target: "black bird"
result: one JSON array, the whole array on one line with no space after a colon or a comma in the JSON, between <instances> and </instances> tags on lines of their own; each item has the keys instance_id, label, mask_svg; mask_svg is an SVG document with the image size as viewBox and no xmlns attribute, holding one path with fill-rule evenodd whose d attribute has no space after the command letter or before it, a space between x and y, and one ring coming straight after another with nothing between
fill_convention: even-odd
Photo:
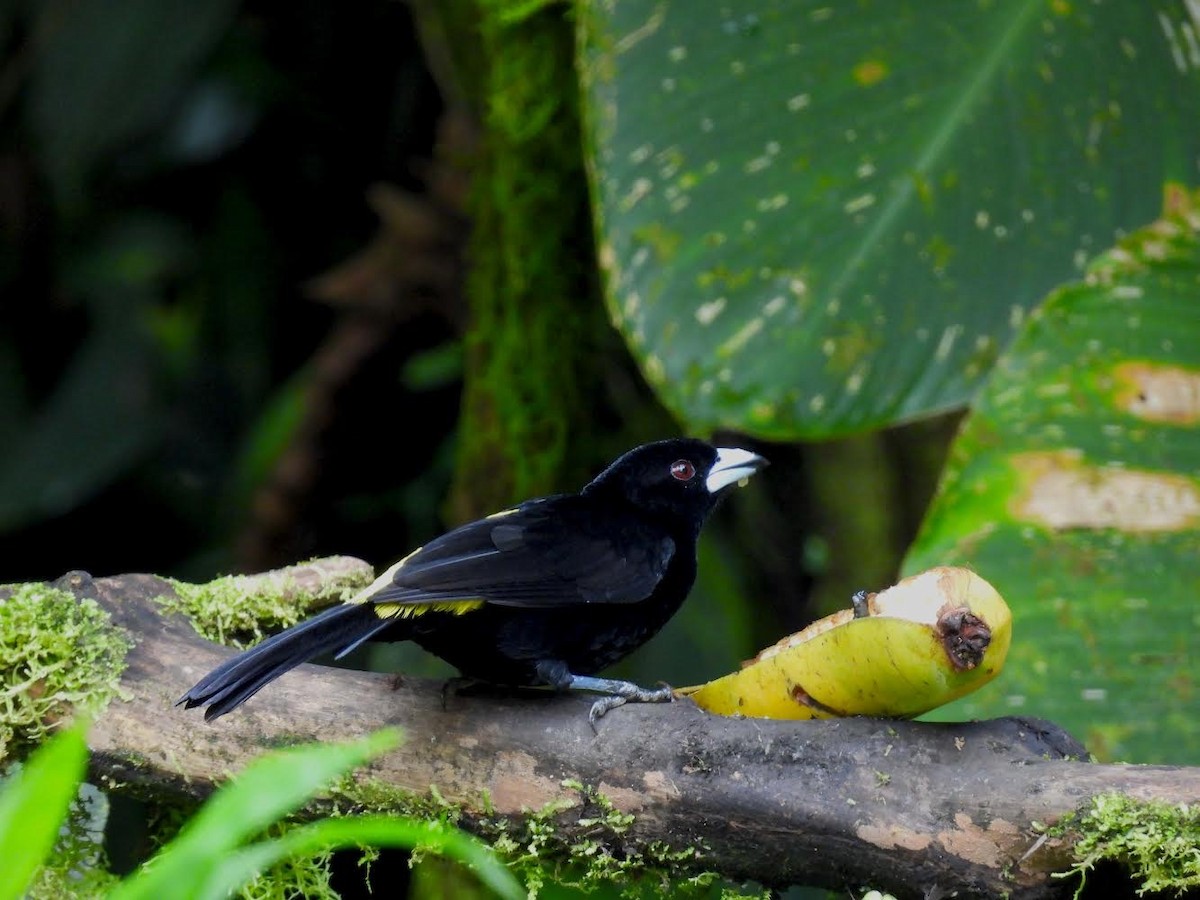
<instances>
[{"instance_id":1,"label":"black bird","mask_svg":"<svg viewBox=\"0 0 1200 900\"><path fill-rule=\"evenodd\" d=\"M411 640L457 667L467 679L517 686L541 685L603 694L591 708L591 720L628 701L657 702L672 699L670 688L645 689L626 681L592 677L648 641L675 613L691 589L696 575L696 544L700 529L722 490L759 470L767 461L748 450L713 447L695 439L673 439L644 445L622 455L577 494L536 499L448 532L400 560L354 598L274 636L219 665L177 701L187 707L206 706L205 719L210 721L238 707L264 686L296 666L328 651L342 656L368 640Z\"/></svg>"}]
</instances>

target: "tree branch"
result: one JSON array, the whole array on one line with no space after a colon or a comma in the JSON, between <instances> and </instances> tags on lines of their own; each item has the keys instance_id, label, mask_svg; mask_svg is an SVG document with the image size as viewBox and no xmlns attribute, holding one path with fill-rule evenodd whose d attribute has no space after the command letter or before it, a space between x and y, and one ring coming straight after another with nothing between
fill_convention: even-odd
<instances>
[{"instance_id":1,"label":"tree branch","mask_svg":"<svg viewBox=\"0 0 1200 900\"><path fill-rule=\"evenodd\" d=\"M124 692L94 724L91 736L94 775L144 791L202 795L261 751L288 743L350 739L386 726L401 726L407 738L401 748L373 764L365 777L423 796L435 785L440 796L464 809L466 826L497 815L516 819L555 803L568 807L554 818L565 837L596 836L583 815L579 783L596 790L634 819L630 828L599 837L618 856L655 841L700 851L691 867L780 886L796 883L887 889L901 898L920 897L931 887L965 896L1060 897L1066 885L1049 874L1069 868L1068 848L1056 840L1040 840L1034 823L1052 823L1101 792L1118 791L1138 798L1200 803L1200 768L1099 765L1064 759L1085 752L1073 739L1049 723L1011 718L967 724L938 724L860 719L802 722L725 718L706 714L690 703L622 707L600 721L596 735L587 724L588 700L537 693L449 697L444 709L441 683L304 665L255 697L248 706L210 725L172 704L190 685L232 651L199 639L183 616L162 616L153 598L172 592L169 583L152 576L132 575L96 580L74 572L57 585L97 600L135 640L121 686Z\"/></svg>"}]
</instances>

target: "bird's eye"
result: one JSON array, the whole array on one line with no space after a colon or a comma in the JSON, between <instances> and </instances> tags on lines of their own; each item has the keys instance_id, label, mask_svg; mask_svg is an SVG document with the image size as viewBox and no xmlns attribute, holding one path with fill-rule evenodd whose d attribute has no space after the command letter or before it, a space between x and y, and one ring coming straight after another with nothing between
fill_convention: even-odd
<instances>
[{"instance_id":1,"label":"bird's eye","mask_svg":"<svg viewBox=\"0 0 1200 900\"><path fill-rule=\"evenodd\" d=\"M689 481L694 477L696 472L695 467L691 462L685 459L679 459L671 464L670 469L671 475L676 479L682 481Z\"/></svg>"}]
</instances>

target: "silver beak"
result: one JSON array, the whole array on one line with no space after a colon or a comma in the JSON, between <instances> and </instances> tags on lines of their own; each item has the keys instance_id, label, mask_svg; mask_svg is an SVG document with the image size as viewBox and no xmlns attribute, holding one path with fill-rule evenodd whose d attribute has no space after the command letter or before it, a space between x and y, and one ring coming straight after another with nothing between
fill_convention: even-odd
<instances>
[{"instance_id":1,"label":"silver beak","mask_svg":"<svg viewBox=\"0 0 1200 900\"><path fill-rule=\"evenodd\" d=\"M736 448L717 448L717 461L713 465L706 479L706 487L709 492L714 494L726 487L747 478L769 463L765 458L747 450Z\"/></svg>"}]
</instances>

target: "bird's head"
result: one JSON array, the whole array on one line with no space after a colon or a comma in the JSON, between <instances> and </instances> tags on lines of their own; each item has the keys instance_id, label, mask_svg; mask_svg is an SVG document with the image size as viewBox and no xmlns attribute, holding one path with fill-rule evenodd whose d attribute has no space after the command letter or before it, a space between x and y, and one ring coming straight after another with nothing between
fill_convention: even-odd
<instances>
[{"instance_id":1,"label":"bird's head","mask_svg":"<svg viewBox=\"0 0 1200 900\"><path fill-rule=\"evenodd\" d=\"M747 478L767 464L764 458L752 452L737 448L717 448L701 440L684 438L666 440L639 446L617 459L584 489L584 493L601 493L619 498L654 516L692 524L697 530L725 489Z\"/></svg>"}]
</instances>

